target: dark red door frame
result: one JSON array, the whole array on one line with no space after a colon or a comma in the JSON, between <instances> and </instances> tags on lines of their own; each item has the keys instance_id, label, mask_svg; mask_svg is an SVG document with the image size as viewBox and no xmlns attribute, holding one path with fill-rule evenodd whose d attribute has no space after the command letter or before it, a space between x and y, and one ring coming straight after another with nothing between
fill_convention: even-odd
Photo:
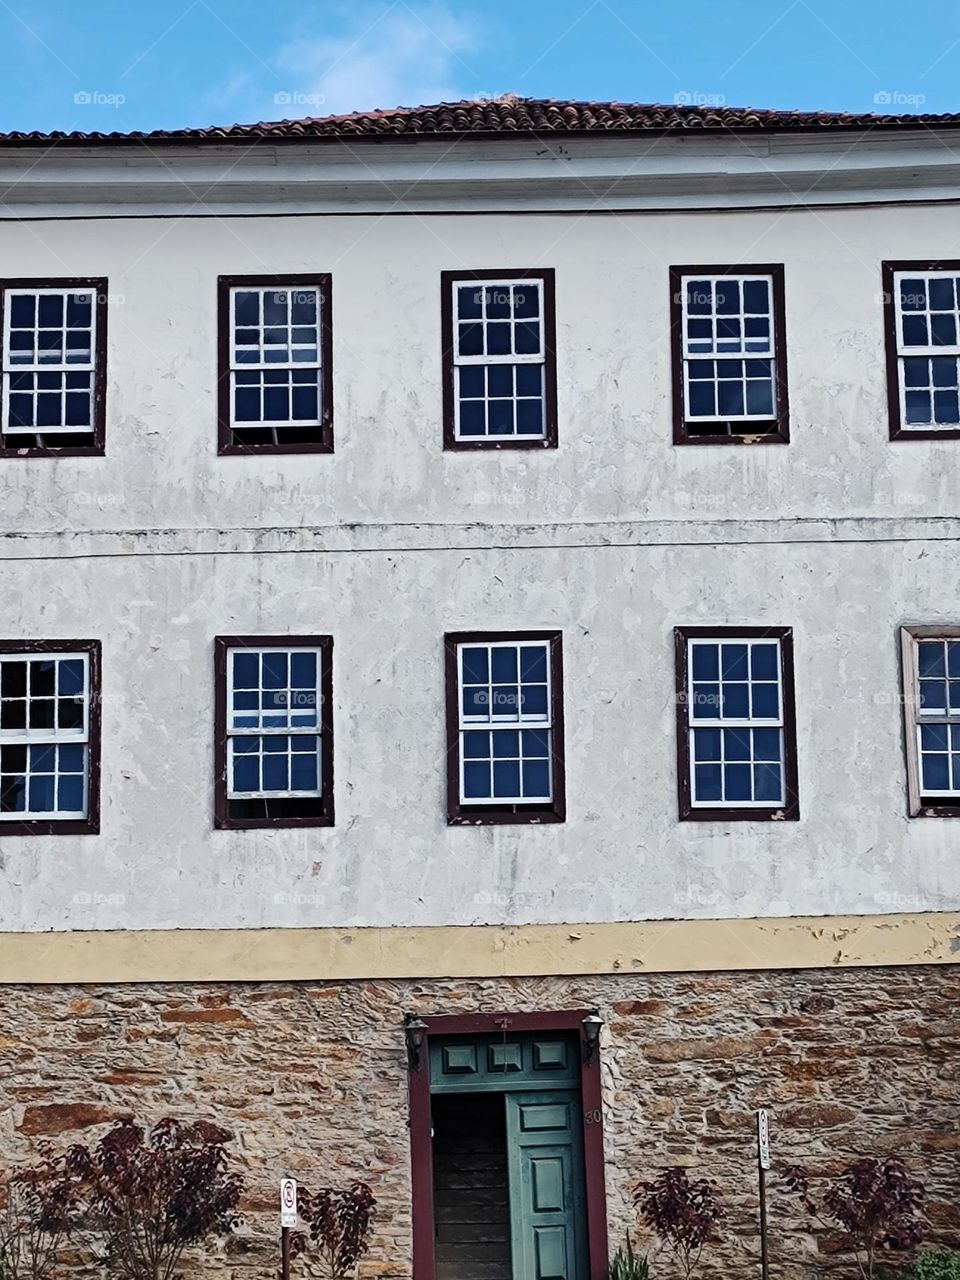
<instances>
[{"instance_id":1,"label":"dark red door frame","mask_svg":"<svg viewBox=\"0 0 960 1280\"><path fill-rule=\"evenodd\" d=\"M602 1117L602 1098L599 1045L590 1062L586 1063L586 1044L583 1034L583 1020L592 1009L553 1012L477 1014L422 1016L427 1028L419 1069L409 1071L414 1280L435 1280L435 1234L433 1189L431 1103L429 1068L429 1036L496 1034L500 1032L546 1032L577 1031L581 1044L581 1083L589 1269L589 1280L608 1280L608 1252Z\"/></svg>"}]
</instances>

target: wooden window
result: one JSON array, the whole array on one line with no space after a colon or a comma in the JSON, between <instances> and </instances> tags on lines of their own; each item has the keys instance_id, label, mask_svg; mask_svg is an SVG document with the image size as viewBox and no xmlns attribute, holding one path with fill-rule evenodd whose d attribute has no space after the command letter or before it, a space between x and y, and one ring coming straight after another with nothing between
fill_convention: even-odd
<instances>
[{"instance_id":1,"label":"wooden window","mask_svg":"<svg viewBox=\"0 0 960 1280\"><path fill-rule=\"evenodd\" d=\"M333 825L332 637L320 636L302 638L220 637L216 642L216 825L225 828L310 825Z\"/></svg>"},{"instance_id":2,"label":"wooden window","mask_svg":"<svg viewBox=\"0 0 960 1280\"><path fill-rule=\"evenodd\" d=\"M445 637L448 723L448 822L461 824L563 821L565 816L561 633L557 632L523 632L515 633L457 633Z\"/></svg>"},{"instance_id":3,"label":"wooden window","mask_svg":"<svg viewBox=\"0 0 960 1280\"><path fill-rule=\"evenodd\" d=\"M100 641L0 641L0 835L95 834L99 829L100 714Z\"/></svg>"},{"instance_id":4,"label":"wooden window","mask_svg":"<svg viewBox=\"0 0 960 1280\"><path fill-rule=\"evenodd\" d=\"M557 447L556 390L556 333L554 273L551 269L534 270L442 272L444 448L454 450Z\"/></svg>"},{"instance_id":5,"label":"wooden window","mask_svg":"<svg viewBox=\"0 0 960 1280\"><path fill-rule=\"evenodd\" d=\"M102 455L105 447L105 408L107 280L97 280L7 280L0 285L0 308L2 315L2 408L0 412L0 456Z\"/></svg>"},{"instance_id":6,"label":"wooden window","mask_svg":"<svg viewBox=\"0 0 960 1280\"><path fill-rule=\"evenodd\" d=\"M936 817L960 817L960 628L914 626L901 628L902 667L909 810L911 816Z\"/></svg>"},{"instance_id":7,"label":"wooden window","mask_svg":"<svg viewBox=\"0 0 960 1280\"><path fill-rule=\"evenodd\" d=\"M326 275L219 277L219 450L220 454L333 452L331 277Z\"/></svg>"},{"instance_id":8,"label":"wooden window","mask_svg":"<svg viewBox=\"0 0 960 1280\"><path fill-rule=\"evenodd\" d=\"M675 267L670 269L674 418L674 444L788 443L789 433L783 267L779 265Z\"/></svg>"},{"instance_id":9,"label":"wooden window","mask_svg":"<svg viewBox=\"0 0 960 1280\"><path fill-rule=\"evenodd\" d=\"M797 780L792 631L788 628L676 628L678 759L680 820L723 821L799 818Z\"/></svg>"},{"instance_id":10,"label":"wooden window","mask_svg":"<svg viewBox=\"0 0 960 1280\"><path fill-rule=\"evenodd\" d=\"M944 262L883 262L883 281L890 435L892 439L960 438L960 261Z\"/></svg>"}]
</instances>

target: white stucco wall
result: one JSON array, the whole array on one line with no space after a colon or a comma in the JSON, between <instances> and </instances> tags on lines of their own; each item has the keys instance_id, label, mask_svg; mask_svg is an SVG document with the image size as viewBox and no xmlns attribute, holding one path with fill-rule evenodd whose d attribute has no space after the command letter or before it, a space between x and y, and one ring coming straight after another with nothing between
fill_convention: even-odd
<instances>
[{"instance_id":1,"label":"white stucco wall","mask_svg":"<svg viewBox=\"0 0 960 1280\"><path fill-rule=\"evenodd\" d=\"M879 261L960 256L955 208L929 207L725 213L148 219L5 223L0 229L0 276L108 276L111 294L106 458L0 461L0 631L3 637L102 637L104 648L103 824L100 837L0 837L0 930L557 921L949 910L960 906L955 825L907 818L895 630L901 622L960 622L956 516L960 515L960 442L888 442ZM676 817L672 626L682 624L792 624L796 636L801 822L780 824L679 824ZM452 629L562 627L566 675L568 821L562 826L449 829L445 826L442 634ZM332 632L335 639L336 828L220 833L212 829L212 641L214 634ZM792 421L789 447L675 448L671 442L667 267L672 263L784 262ZM543 264L557 269L560 447L557 451L471 455L441 451L439 271ZM336 454L326 457L216 457L216 276L312 269L333 272Z\"/></svg>"}]
</instances>

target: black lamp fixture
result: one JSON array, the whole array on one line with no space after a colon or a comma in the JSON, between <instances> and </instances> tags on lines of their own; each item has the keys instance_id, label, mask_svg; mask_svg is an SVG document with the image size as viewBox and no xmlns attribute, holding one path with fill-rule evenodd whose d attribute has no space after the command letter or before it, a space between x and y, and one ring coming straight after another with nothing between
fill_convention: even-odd
<instances>
[{"instance_id":1,"label":"black lamp fixture","mask_svg":"<svg viewBox=\"0 0 960 1280\"><path fill-rule=\"evenodd\" d=\"M585 1060L588 1065L593 1059L597 1051L601 1029L604 1025L603 1020L595 1009L582 1020L583 1033L586 1049Z\"/></svg>"},{"instance_id":2,"label":"black lamp fixture","mask_svg":"<svg viewBox=\"0 0 960 1280\"><path fill-rule=\"evenodd\" d=\"M427 1024L418 1016L412 1013L406 1013L404 1020L404 1030L407 1047L409 1068L413 1071L420 1071L422 1066L423 1050L428 1029Z\"/></svg>"}]
</instances>

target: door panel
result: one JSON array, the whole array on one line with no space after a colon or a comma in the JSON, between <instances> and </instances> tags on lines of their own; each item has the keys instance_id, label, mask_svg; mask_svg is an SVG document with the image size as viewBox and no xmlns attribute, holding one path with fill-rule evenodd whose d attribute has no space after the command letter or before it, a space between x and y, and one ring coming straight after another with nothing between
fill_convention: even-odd
<instances>
[{"instance_id":1,"label":"door panel","mask_svg":"<svg viewBox=\"0 0 960 1280\"><path fill-rule=\"evenodd\" d=\"M581 1121L578 1091L513 1093L505 1095L513 1271L513 1280L587 1280L586 1221Z\"/></svg>"}]
</instances>

